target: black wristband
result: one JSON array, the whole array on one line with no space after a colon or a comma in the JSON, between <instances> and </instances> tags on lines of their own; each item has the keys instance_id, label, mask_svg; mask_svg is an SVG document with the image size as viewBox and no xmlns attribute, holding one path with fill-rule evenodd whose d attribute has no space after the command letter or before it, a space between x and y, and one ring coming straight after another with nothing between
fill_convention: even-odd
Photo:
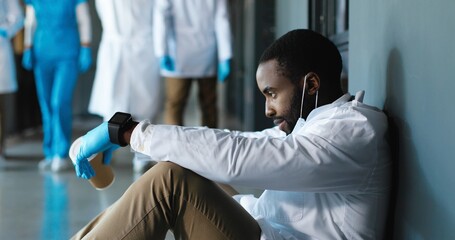
<instances>
[{"instance_id":1,"label":"black wristband","mask_svg":"<svg viewBox=\"0 0 455 240\"><path fill-rule=\"evenodd\" d=\"M116 112L108 122L108 128L110 141L115 144L117 144L123 147L127 146L127 143L123 140L123 135L126 130L129 130L134 123L131 114L120 112Z\"/></svg>"}]
</instances>

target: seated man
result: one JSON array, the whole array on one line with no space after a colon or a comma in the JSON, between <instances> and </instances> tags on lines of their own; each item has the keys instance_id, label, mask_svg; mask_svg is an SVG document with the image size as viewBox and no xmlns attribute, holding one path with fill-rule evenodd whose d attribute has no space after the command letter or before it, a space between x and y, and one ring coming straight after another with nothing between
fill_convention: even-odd
<instances>
[{"instance_id":1,"label":"seated man","mask_svg":"<svg viewBox=\"0 0 455 240\"><path fill-rule=\"evenodd\" d=\"M387 127L386 117L380 110L362 103L363 92L359 92L353 99L349 94L342 95L340 84L341 58L337 48L326 38L309 30L293 30L275 41L262 55L256 74L258 87L265 97L265 113L278 126L259 132L243 132L214 129L151 124L147 121L135 122L125 114L117 113L108 124L104 123L85 135L75 166L78 177L89 178L94 176L86 157L99 152L110 153L119 146L130 144L134 150L162 161L148 171L126 191L120 199L77 233L74 239L164 239L166 232L170 229L178 239L381 239L383 235L389 192L389 174L390 162L388 148L385 138ZM236 195L232 198L215 183L266 189L259 198L248 195ZM105 163L109 162L110 154L105 154Z\"/></svg>"}]
</instances>

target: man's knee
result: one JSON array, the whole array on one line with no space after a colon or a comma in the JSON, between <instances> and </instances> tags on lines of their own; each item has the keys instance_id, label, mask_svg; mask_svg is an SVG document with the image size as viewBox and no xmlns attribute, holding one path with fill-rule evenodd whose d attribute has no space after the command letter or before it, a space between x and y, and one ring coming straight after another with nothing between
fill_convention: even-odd
<instances>
[{"instance_id":1,"label":"man's knee","mask_svg":"<svg viewBox=\"0 0 455 240\"><path fill-rule=\"evenodd\" d=\"M207 184L214 184L213 182L199 175L194 172L183 167L177 164L170 162L159 162L146 172L141 179L144 178L145 181L154 184L159 184L159 187L165 187L174 191L178 189L181 191L184 189L195 191L200 187Z\"/></svg>"},{"instance_id":2,"label":"man's knee","mask_svg":"<svg viewBox=\"0 0 455 240\"><path fill-rule=\"evenodd\" d=\"M146 172L143 175L139 180L146 183L153 183L158 182L158 184L162 184L167 185L172 183L174 184L180 181L186 181L188 174L194 174L189 170L184 168L177 164L170 162L159 162L156 164Z\"/></svg>"},{"instance_id":3,"label":"man's knee","mask_svg":"<svg viewBox=\"0 0 455 240\"><path fill-rule=\"evenodd\" d=\"M186 180L184 176L187 170L178 165L174 163L168 162L158 162L131 185L127 192L134 192L146 196L150 193L156 196L167 196L176 190L176 187Z\"/></svg>"},{"instance_id":4,"label":"man's knee","mask_svg":"<svg viewBox=\"0 0 455 240\"><path fill-rule=\"evenodd\" d=\"M190 171L184 168L179 165L172 162L162 161L164 162L159 162L156 164L146 172L153 172L153 174L158 175L167 175L172 173L173 174L181 174L185 171Z\"/></svg>"}]
</instances>

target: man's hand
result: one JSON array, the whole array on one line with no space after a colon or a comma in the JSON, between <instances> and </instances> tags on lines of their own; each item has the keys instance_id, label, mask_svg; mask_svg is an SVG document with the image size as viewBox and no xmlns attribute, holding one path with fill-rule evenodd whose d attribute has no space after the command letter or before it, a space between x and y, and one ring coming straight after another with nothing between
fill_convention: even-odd
<instances>
[{"instance_id":1,"label":"man's hand","mask_svg":"<svg viewBox=\"0 0 455 240\"><path fill-rule=\"evenodd\" d=\"M111 143L109 137L108 128L108 124L109 123L105 122L88 132L87 134L82 137L81 144L79 151L76 155L75 168L77 176L85 179L89 179L94 176L94 172L91 166L88 161L88 158L95 154L103 153L103 164L109 164L111 160L113 152L121 146Z\"/></svg>"}]
</instances>

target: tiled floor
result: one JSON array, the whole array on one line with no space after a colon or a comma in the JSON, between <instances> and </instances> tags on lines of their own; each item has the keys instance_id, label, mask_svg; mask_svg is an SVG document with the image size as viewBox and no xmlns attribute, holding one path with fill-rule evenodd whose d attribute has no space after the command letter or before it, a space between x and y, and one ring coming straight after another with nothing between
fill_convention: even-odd
<instances>
[{"instance_id":1,"label":"tiled floor","mask_svg":"<svg viewBox=\"0 0 455 240\"><path fill-rule=\"evenodd\" d=\"M103 191L97 191L87 182L76 177L73 171L61 173L41 172L37 171L37 162L26 161L19 163L7 163L0 172L0 239L67 239L91 219L117 199L133 180L131 167L121 166L115 166L116 179L111 187Z\"/></svg>"},{"instance_id":2,"label":"tiled floor","mask_svg":"<svg viewBox=\"0 0 455 240\"><path fill-rule=\"evenodd\" d=\"M6 153L7 160L0 160L0 239L8 239L33 240L38 239L53 240L68 239L91 219L121 196L125 190L134 180L137 176L133 175L131 160L133 155L128 148L123 148L115 153L113 163L116 179L112 186L103 191L97 191L85 180L76 178L73 170L57 174L50 172L40 172L37 167L38 161L43 157L41 147L42 136L39 130L26 132L20 136L11 137L7 139ZM75 119L74 126L74 139L82 135L90 129L98 125L102 121L96 117L88 119ZM192 99L189 103L186 116L186 125L197 125L199 120L199 112L195 103L193 90ZM225 118L221 112L221 127L226 127ZM241 189L241 192L247 192L249 189ZM166 239L173 239L171 234Z\"/></svg>"},{"instance_id":3,"label":"tiled floor","mask_svg":"<svg viewBox=\"0 0 455 240\"><path fill-rule=\"evenodd\" d=\"M39 171L37 167L38 161L42 158L41 143L41 135L39 131L20 138L9 140L6 151L8 160L0 161L0 239L40 239L53 240L68 239L100 212L120 197L129 185L138 177L133 173L131 164L132 154L127 147L116 152L112 163L115 175L115 181L108 189L101 191L96 190L85 180L76 177L73 169L59 173L53 173L49 171ZM85 121L76 121L75 137L82 135L86 130L98 124L100 120L82 119Z\"/></svg>"}]
</instances>

